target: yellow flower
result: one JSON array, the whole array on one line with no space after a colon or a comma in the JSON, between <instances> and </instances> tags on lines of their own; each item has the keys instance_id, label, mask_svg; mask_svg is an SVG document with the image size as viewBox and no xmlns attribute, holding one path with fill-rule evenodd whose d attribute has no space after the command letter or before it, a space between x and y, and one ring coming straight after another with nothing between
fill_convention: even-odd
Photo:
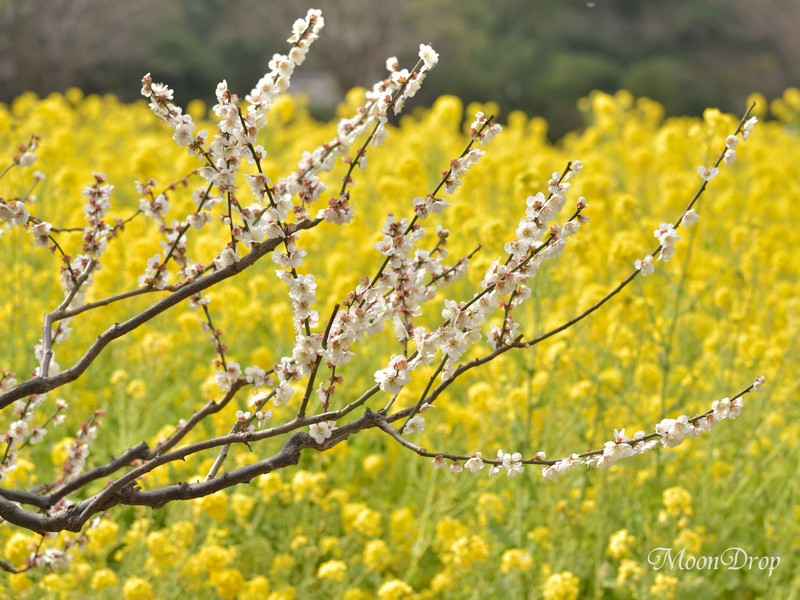
<instances>
[{"instance_id":1,"label":"yellow flower","mask_svg":"<svg viewBox=\"0 0 800 600\"><path fill-rule=\"evenodd\" d=\"M128 579L127 579L123 587L124 600L154 600L153 588L150 582L140 577L133 577Z\"/></svg>"},{"instance_id":2,"label":"yellow flower","mask_svg":"<svg viewBox=\"0 0 800 600\"><path fill-rule=\"evenodd\" d=\"M245 586L245 580L240 571L233 568L226 568L212 571L210 579L212 584L215 588L217 594L222 598L226 600L234 600L239 594Z\"/></svg>"},{"instance_id":3,"label":"yellow flower","mask_svg":"<svg viewBox=\"0 0 800 600\"><path fill-rule=\"evenodd\" d=\"M374 595L367 591L360 588L351 588L346 590L343 596L342 595L342 600L374 600Z\"/></svg>"},{"instance_id":4,"label":"yellow flower","mask_svg":"<svg viewBox=\"0 0 800 600\"><path fill-rule=\"evenodd\" d=\"M367 537L379 537L382 531L381 518L381 514L370 508L365 503L351 503L345 505L342 510L342 521L345 532L349 535L358 534Z\"/></svg>"},{"instance_id":5,"label":"yellow flower","mask_svg":"<svg viewBox=\"0 0 800 600\"><path fill-rule=\"evenodd\" d=\"M469 530L467 526L452 517L446 516L438 522L435 529L434 548L436 550L446 551L450 549L454 541L466 536Z\"/></svg>"},{"instance_id":6,"label":"yellow flower","mask_svg":"<svg viewBox=\"0 0 800 600\"><path fill-rule=\"evenodd\" d=\"M518 571L522 573L529 573L533 564L533 559L528 551L521 549L508 549L501 555L500 569L504 574L508 574L514 571Z\"/></svg>"},{"instance_id":7,"label":"yellow flower","mask_svg":"<svg viewBox=\"0 0 800 600\"><path fill-rule=\"evenodd\" d=\"M675 600L675 591L678 584L678 578L660 573L656 573L655 580L649 591L652 597L667 600Z\"/></svg>"},{"instance_id":8,"label":"yellow flower","mask_svg":"<svg viewBox=\"0 0 800 600\"><path fill-rule=\"evenodd\" d=\"M692 497L689 491L684 488L675 486L664 490L663 495L663 504L667 515L674 517L688 516L692 516Z\"/></svg>"},{"instance_id":9,"label":"yellow flower","mask_svg":"<svg viewBox=\"0 0 800 600\"><path fill-rule=\"evenodd\" d=\"M145 543L148 549L149 555L147 564L154 574L160 574L163 568L172 566L178 563L182 558L177 547L166 534L164 530L149 533L145 539Z\"/></svg>"},{"instance_id":10,"label":"yellow flower","mask_svg":"<svg viewBox=\"0 0 800 600\"><path fill-rule=\"evenodd\" d=\"M295 564L295 559L289 554L282 553L274 556L271 565L271 576L274 581L279 581L286 578L293 568Z\"/></svg>"},{"instance_id":11,"label":"yellow flower","mask_svg":"<svg viewBox=\"0 0 800 600\"><path fill-rule=\"evenodd\" d=\"M309 546L309 540L307 536L303 535L298 535L293 538L290 544L290 549L295 552L300 549Z\"/></svg>"},{"instance_id":12,"label":"yellow flower","mask_svg":"<svg viewBox=\"0 0 800 600\"><path fill-rule=\"evenodd\" d=\"M125 388L125 394L133 400L142 400L147 393L147 384L141 379L132 379Z\"/></svg>"},{"instance_id":13,"label":"yellow flower","mask_svg":"<svg viewBox=\"0 0 800 600\"><path fill-rule=\"evenodd\" d=\"M321 579L328 579L339 582L344 580L347 570L347 566L344 562L337 560L333 560L322 563L319 567L317 573L317 577Z\"/></svg>"},{"instance_id":14,"label":"yellow flower","mask_svg":"<svg viewBox=\"0 0 800 600\"><path fill-rule=\"evenodd\" d=\"M542 593L544 600L578 600L580 589L580 582L579 578L569 571L563 571L563 572L550 575L547 579L542 589Z\"/></svg>"},{"instance_id":15,"label":"yellow flower","mask_svg":"<svg viewBox=\"0 0 800 600\"><path fill-rule=\"evenodd\" d=\"M95 591L103 591L104 589L118 585L119 581L115 572L107 568L103 568L94 572L91 581L91 589Z\"/></svg>"},{"instance_id":16,"label":"yellow flower","mask_svg":"<svg viewBox=\"0 0 800 600\"><path fill-rule=\"evenodd\" d=\"M109 381L113 385L117 385L126 381L129 379L129 375L127 371L123 369L116 369L111 375Z\"/></svg>"},{"instance_id":17,"label":"yellow flower","mask_svg":"<svg viewBox=\"0 0 800 600\"><path fill-rule=\"evenodd\" d=\"M696 555L701 552L703 540L701 536L696 532L687 528L686 529L682 529L674 541L674 545L686 549L689 554Z\"/></svg>"},{"instance_id":18,"label":"yellow flower","mask_svg":"<svg viewBox=\"0 0 800 600\"><path fill-rule=\"evenodd\" d=\"M59 467L64 464L69 457L69 449L75 440L73 437L65 437L53 445L51 451L51 460L52 464Z\"/></svg>"},{"instance_id":19,"label":"yellow flower","mask_svg":"<svg viewBox=\"0 0 800 600\"><path fill-rule=\"evenodd\" d=\"M295 502L299 502L306 499L314 500L318 500L325 495L324 485L327 481L327 475L321 472L313 473L303 470L296 472L291 482L291 487Z\"/></svg>"},{"instance_id":20,"label":"yellow flower","mask_svg":"<svg viewBox=\"0 0 800 600\"><path fill-rule=\"evenodd\" d=\"M33 536L26 535L17 531L10 536L5 545L4 555L6 559L14 565L23 566L26 564L28 558L38 545L38 540Z\"/></svg>"},{"instance_id":21,"label":"yellow flower","mask_svg":"<svg viewBox=\"0 0 800 600\"><path fill-rule=\"evenodd\" d=\"M48 573L39 581L39 587L43 590L50 593L54 593L64 588L64 583L60 575L53 573Z\"/></svg>"},{"instance_id":22,"label":"yellow flower","mask_svg":"<svg viewBox=\"0 0 800 600\"><path fill-rule=\"evenodd\" d=\"M362 464L365 474L371 477L377 477L383 473L385 465L385 460L382 454L368 454L362 461Z\"/></svg>"},{"instance_id":23,"label":"yellow flower","mask_svg":"<svg viewBox=\"0 0 800 600\"><path fill-rule=\"evenodd\" d=\"M274 591L268 595L266 600L296 600L296 591L294 587L290 586L280 590Z\"/></svg>"},{"instance_id":24,"label":"yellow flower","mask_svg":"<svg viewBox=\"0 0 800 600\"><path fill-rule=\"evenodd\" d=\"M550 529L546 526L538 526L532 530L528 533L527 538L535 542L539 545L545 547L549 546L550 540Z\"/></svg>"},{"instance_id":25,"label":"yellow flower","mask_svg":"<svg viewBox=\"0 0 800 600\"><path fill-rule=\"evenodd\" d=\"M15 592L22 593L28 590L32 587L33 583L26 573L19 573L15 574L10 574L8 579L11 589Z\"/></svg>"},{"instance_id":26,"label":"yellow flower","mask_svg":"<svg viewBox=\"0 0 800 600\"><path fill-rule=\"evenodd\" d=\"M95 527L91 528L88 533L89 540L87 544L87 549L93 552L97 552L116 543L119 530L119 525L109 519L101 518Z\"/></svg>"},{"instance_id":27,"label":"yellow flower","mask_svg":"<svg viewBox=\"0 0 800 600\"><path fill-rule=\"evenodd\" d=\"M283 480L281 474L277 472L271 472L260 476L257 480L257 486L262 490L262 497L265 502L269 502L272 498L276 496L283 486Z\"/></svg>"},{"instance_id":28,"label":"yellow flower","mask_svg":"<svg viewBox=\"0 0 800 600\"><path fill-rule=\"evenodd\" d=\"M444 570L438 573L431 579L430 586L430 591L436 594L441 595L448 590L457 589L459 584L459 571L454 571L448 567Z\"/></svg>"},{"instance_id":29,"label":"yellow flower","mask_svg":"<svg viewBox=\"0 0 800 600\"><path fill-rule=\"evenodd\" d=\"M340 541L337 537L331 536L325 536L320 543L320 550L323 555L329 555L336 558L340 557L342 553L341 548Z\"/></svg>"},{"instance_id":30,"label":"yellow flower","mask_svg":"<svg viewBox=\"0 0 800 600\"><path fill-rule=\"evenodd\" d=\"M616 583L621 586L623 586L630 582L638 580L641 576L643 571L641 566L637 562L627 558L623 558L621 561L617 571Z\"/></svg>"},{"instance_id":31,"label":"yellow flower","mask_svg":"<svg viewBox=\"0 0 800 600\"><path fill-rule=\"evenodd\" d=\"M608 554L613 558L618 559L629 557L630 548L635 542L635 538L629 533L627 529L623 529L616 532L610 536L609 543L607 550Z\"/></svg>"},{"instance_id":32,"label":"yellow flower","mask_svg":"<svg viewBox=\"0 0 800 600\"><path fill-rule=\"evenodd\" d=\"M193 513L196 518L203 516L209 516L216 521L220 522L224 520L227 514L228 498L224 491L219 491L212 494L191 501L192 503Z\"/></svg>"},{"instance_id":33,"label":"yellow flower","mask_svg":"<svg viewBox=\"0 0 800 600\"><path fill-rule=\"evenodd\" d=\"M255 499L250 495L239 492L234 492L231 496L231 507L238 523L242 524L246 523L255 505Z\"/></svg>"},{"instance_id":34,"label":"yellow flower","mask_svg":"<svg viewBox=\"0 0 800 600\"><path fill-rule=\"evenodd\" d=\"M462 537L451 544L449 556L445 554L444 561L448 562L452 561L453 565L458 568L467 568L476 563L484 562L488 559L490 551L487 543L481 536L475 535Z\"/></svg>"},{"instance_id":35,"label":"yellow flower","mask_svg":"<svg viewBox=\"0 0 800 600\"><path fill-rule=\"evenodd\" d=\"M180 520L172 523L169 527L169 536L172 541L184 548L188 547L193 543L195 534L194 524L190 521L184 520Z\"/></svg>"},{"instance_id":36,"label":"yellow flower","mask_svg":"<svg viewBox=\"0 0 800 600\"><path fill-rule=\"evenodd\" d=\"M379 588L377 592L377 596L379 600L405 600L410 598L414 591L412 587L406 583L400 580L395 579L383 583Z\"/></svg>"},{"instance_id":37,"label":"yellow flower","mask_svg":"<svg viewBox=\"0 0 800 600\"><path fill-rule=\"evenodd\" d=\"M480 522L484 525L490 522L490 520L501 522L503 521L507 512L507 503L502 500L497 494L491 493L482 493L478 498L477 505L480 517Z\"/></svg>"},{"instance_id":38,"label":"yellow flower","mask_svg":"<svg viewBox=\"0 0 800 600\"><path fill-rule=\"evenodd\" d=\"M270 586L269 581L266 577L258 575L246 583L240 595L239 600L262 600L267 597L270 591Z\"/></svg>"},{"instance_id":39,"label":"yellow flower","mask_svg":"<svg viewBox=\"0 0 800 600\"><path fill-rule=\"evenodd\" d=\"M2 485L11 488L26 486L29 487L37 481L35 464L24 458L19 458L16 464L12 470L6 473L6 477Z\"/></svg>"},{"instance_id":40,"label":"yellow flower","mask_svg":"<svg viewBox=\"0 0 800 600\"><path fill-rule=\"evenodd\" d=\"M417 527L414 512L409 507L401 507L393 510L390 514L390 527L389 525L390 540L394 546L402 548L410 546L412 542L416 537Z\"/></svg>"},{"instance_id":41,"label":"yellow flower","mask_svg":"<svg viewBox=\"0 0 800 600\"><path fill-rule=\"evenodd\" d=\"M382 540L372 540L366 544L363 555L363 563L370 569L378 572L382 572L389 567L391 560L391 553L386 543Z\"/></svg>"}]
</instances>

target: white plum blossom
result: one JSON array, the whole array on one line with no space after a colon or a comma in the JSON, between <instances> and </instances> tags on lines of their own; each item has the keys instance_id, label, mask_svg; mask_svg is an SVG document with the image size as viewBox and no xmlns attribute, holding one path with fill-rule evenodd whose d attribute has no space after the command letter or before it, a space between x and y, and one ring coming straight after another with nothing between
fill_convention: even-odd
<instances>
[{"instance_id":1,"label":"white plum blossom","mask_svg":"<svg viewBox=\"0 0 800 600\"><path fill-rule=\"evenodd\" d=\"M690 209L685 212L683 216L682 223L686 228L690 228L693 225L699 221L699 215L692 209Z\"/></svg>"},{"instance_id":2,"label":"white plum blossom","mask_svg":"<svg viewBox=\"0 0 800 600\"><path fill-rule=\"evenodd\" d=\"M244 372L246 381L252 384L255 389L257 389L265 384L266 371L260 367L253 365L245 368Z\"/></svg>"},{"instance_id":3,"label":"white plum blossom","mask_svg":"<svg viewBox=\"0 0 800 600\"><path fill-rule=\"evenodd\" d=\"M52 228L52 224L45 222L40 222L29 227L29 231L33 236L35 245L39 246L48 247L50 242L49 238Z\"/></svg>"},{"instance_id":4,"label":"white plum blossom","mask_svg":"<svg viewBox=\"0 0 800 600\"><path fill-rule=\"evenodd\" d=\"M18 162L19 166L24 167L29 167L33 165L37 160L37 156L33 152L27 151L20 157Z\"/></svg>"},{"instance_id":5,"label":"white plum blossom","mask_svg":"<svg viewBox=\"0 0 800 600\"><path fill-rule=\"evenodd\" d=\"M697 170L702 179L707 182L716 177L719 173L718 167L712 167L698 166Z\"/></svg>"},{"instance_id":6,"label":"white plum blossom","mask_svg":"<svg viewBox=\"0 0 800 600\"><path fill-rule=\"evenodd\" d=\"M691 434L694 426L688 422L688 418L683 414L676 419L670 419L666 418L656 425L655 429L663 446L669 448L675 447L681 444L685 438Z\"/></svg>"},{"instance_id":7,"label":"white plum blossom","mask_svg":"<svg viewBox=\"0 0 800 600\"><path fill-rule=\"evenodd\" d=\"M9 427L8 432L9 440L21 440L29 435L29 427L27 422L23 420L14 421Z\"/></svg>"},{"instance_id":8,"label":"white plum blossom","mask_svg":"<svg viewBox=\"0 0 800 600\"><path fill-rule=\"evenodd\" d=\"M221 270L239 261L240 258L236 251L230 247L225 247L214 260L214 265L217 270Z\"/></svg>"},{"instance_id":9,"label":"white plum blossom","mask_svg":"<svg viewBox=\"0 0 800 600\"><path fill-rule=\"evenodd\" d=\"M647 255L642 259L637 259L634 264L636 269L640 271L641 275L644 277L654 272L655 268L654 269L653 259L651 255Z\"/></svg>"},{"instance_id":10,"label":"white plum blossom","mask_svg":"<svg viewBox=\"0 0 800 600\"><path fill-rule=\"evenodd\" d=\"M548 479L553 479L564 474L568 471L585 462L581 457L574 453L565 458L557 461L553 464L542 469L542 475Z\"/></svg>"},{"instance_id":11,"label":"white plum blossom","mask_svg":"<svg viewBox=\"0 0 800 600\"><path fill-rule=\"evenodd\" d=\"M497 465L493 465L489 471L489 475L492 475L503 470L506 470L508 477L514 477L523 472L525 467L522 463L522 456L519 452L511 453L505 453L502 449L497 451L497 459L501 464Z\"/></svg>"},{"instance_id":12,"label":"white plum blossom","mask_svg":"<svg viewBox=\"0 0 800 600\"><path fill-rule=\"evenodd\" d=\"M235 362L228 362L226 368L215 372L214 378L221 390L225 392L229 391L234 383L238 380L241 375L241 368L239 364Z\"/></svg>"},{"instance_id":13,"label":"white plum blossom","mask_svg":"<svg viewBox=\"0 0 800 600\"><path fill-rule=\"evenodd\" d=\"M425 419L417 415L411 418L406 425L403 431L408 434L415 433L419 433L423 431L425 427Z\"/></svg>"},{"instance_id":14,"label":"white plum blossom","mask_svg":"<svg viewBox=\"0 0 800 600\"><path fill-rule=\"evenodd\" d=\"M140 287L146 287L151 286L157 289L164 289L168 283L168 275L167 270L161 267L161 255L157 254L148 259L145 273L141 276L139 276L138 281Z\"/></svg>"},{"instance_id":15,"label":"white plum blossom","mask_svg":"<svg viewBox=\"0 0 800 600\"><path fill-rule=\"evenodd\" d=\"M424 68L429 70L436 66L438 62L439 56L430 45L420 44L419 49L419 58L424 62ZM387 64L388 67L388 61Z\"/></svg>"},{"instance_id":16,"label":"white plum blossom","mask_svg":"<svg viewBox=\"0 0 800 600\"><path fill-rule=\"evenodd\" d=\"M290 400L294 392L294 390L288 381L281 381L275 388L275 394L273 398L273 403L276 407L286 403Z\"/></svg>"},{"instance_id":17,"label":"white plum blossom","mask_svg":"<svg viewBox=\"0 0 800 600\"><path fill-rule=\"evenodd\" d=\"M654 231L654 236L658 239L661 249L659 256L659 260L668 261L675 252L675 243L681 238L676 232L674 227L671 223L662 222L659 228Z\"/></svg>"},{"instance_id":18,"label":"white plum blossom","mask_svg":"<svg viewBox=\"0 0 800 600\"><path fill-rule=\"evenodd\" d=\"M12 225L24 225L28 220L30 216L29 212L24 203L18 200L14 200L7 202L4 199L0 198L0 222L5 221L9 222Z\"/></svg>"},{"instance_id":19,"label":"white plum blossom","mask_svg":"<svg viewBox=\"0 0 800 600\"><path fill-rule=\"evenodd\" d=\"M478 471L484 468L485 464L483 460L480 452L476 452L472 457L465 462L464 466L473 473Z\"/></svg>"},{"instance_id":20,"label":"white plum blossom","mask_svg":"<svg viewBox=\"0 0 800 600\"><path fill-rule=\"evenodd\" d=\"M618 431L614 430L614 441L609 441L605 443L603 452L596 462L596 466L601 469L610 467L616 462L621 459L637 454L632 445L628 443L631 439L624 435L624 429Z\"/></svg>"},{"instance_id":21,"label":"white plum blossom","mask_svg":"<svg viewBox=\"0 0 800 600\"><path fill-rule=\"evenodd\" d=\"M272 413L271 409L266 411L257 411L255 414L259 429L263 429L272 418Z\"/></svg>"},{"instance_id":22,"label":"white plum blossom","mask_svg":"<svg viewBox=\"0 0 800 600\"><path fill-rule=\"evenodd\" d=\"M753 116L748 119L745 123L742 128L742 140L747 141L752 133L754 127L758 121L757 117Z\"/></svg>"},{"instance_id":23,"label":"white plum blossom","mask_svg":"<svg viewBox=\"0 0 800 600\"><path fill-rule=\"evenodd\" d=\"M720 420L729 418L732 419L736 419L739 415L743 406L742 398L739 398L732 400L726 397L721 400L712 402L712 408L715 418Z\"/></svg>"},{"instance_id":24,"label":"white plum blossom","mask_svg":"<svg viewBox=\"0 0 800 600\"><path fill-rule=\"evenodd\" d=\"M309 432L311 436L318 444L322 444L327 439L331 437L333 432L337 427L336 426L335 421L322 421L322 422L311 424L309 428Z\"/></svg>"},{"instance_id":25,"label":"white plum blossom","mask_svg":"<svg viewBox=\"0 0 800 600\"><path fill-rule=\"evenodd\" d=\"M376 371L374 375L376 383L378 383L382 391L388 391L394 394L399 393L402 389L410 380L410 373L406 357L402 355L392 355L386 368Z\"/></svg>"}]
</instances>

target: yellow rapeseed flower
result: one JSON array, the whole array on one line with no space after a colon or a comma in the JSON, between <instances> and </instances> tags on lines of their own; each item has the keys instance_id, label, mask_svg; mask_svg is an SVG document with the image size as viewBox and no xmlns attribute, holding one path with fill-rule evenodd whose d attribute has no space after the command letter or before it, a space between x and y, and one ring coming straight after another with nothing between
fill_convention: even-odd
<instances>
[{"instance_id":1,"label":"yellow rapeseed flower","mask_svg":"<svg viewBox=\"0 0 800 600\"><path fill-rule=\"evenodd\" d=\"M321 579L331 579L329 580L340 582L344 580L347 570L347 564L338 560L331 560L325 562L320 565L317 571L317 577Z\"/></svg>"},{"instance_id":2,"label":"yellow rapeseed flower","mask_svg":"<svg viewBox=\"0 0 800 600\"><path fill-rule=\"evenodd\" d=\"M414 592L413 588L405 582L397 579L393 579L382 584L377 591L377 596L379 600L408 600Z\"/></svg>"},{"instance_id":3,"label":"yellow rapeseed flower","mask_svg":"<svg viewBox=\"0 0 800 600\"><path fill-rule=\"evenodd\" d=\"M272 592L267 596L266 600L296 600L297 596L296 589L292 586L288 586L286 587Z\"/></svg>"},{"instance_id":4,"label":"yellow rapeseed flower","mask_svg":"<svg viewBox=\"0 0 800 600\"><path fill-rule=\"evenodd\" d=\"M270 591L270 585L269 580L265 577L261 575L255 577L246 583L240 594L239 600L262 600L267 597Z\"/></svg>"},{"instance_id":5,"label":"yellow rapeseed flower","mask_svg":"<svg viewBox=\"0 0 800 600\"><path fill-rule=\"evenodd\" d=\"M28 558L38 546L38 541L36 537L18 532L14 532L6 542L4 550L4 556L7 561L14 565L23 566L26 564Z\"/></svg>"},{"instance_id":6,"label":"yellow rapeseed flower","mask_svg":"<svg viewBox=\"0 0 800 600\"><path fill-rule=\"evenodd\" d=\"M674 600L676 597L676 588L678 584L678 579L675 577L666 575L662 573L657 573L654 582L649 591L652 597L665 600Z\"/></svg>"},{"instance_id":7,"label":"yellow rapeseed flower","mask_svg":"<svg viewBox=\"0 0 800 600\"><path fill-rule=\"evenodd\" d=\"M193 514L197 518L204 516L209 516L214 520L221 523L225 518L227 514L228 502L228 495L223 491L219 491L212 494L191 501Z\"/></svg>"},{"instance_id":8,"label":"yellow rapeseed flower","mask_svg":"<svg viewBox=\"0 0 800 600\"><path fill-rule=\"evenodd\" d=\"M381 514L370 508L365 503L351 503L345 505L342 510L342 523L345 531L348 535L357 534L365 537L374 538L380 536L382 531L381 518Z\"/></svg>"},{"instance_id":9,"label":"yellow rapeseed flower","mask_svg":"<svg viewBox=\"0 0 800 600\"><path fill-rule=\"evenodd\" d=\"M627 585L628 583L637 581L641 576L643 572L641 565L637 562L627 558L621 560L620 564L617 570L616 584L622 586Z\"/></svg>"},{"instance_id":10,"label":"yellow rapeseed flower","mask_svg":"<svg viewBox=\"0 0 800 600\"><path fill-rule=\"evenodd\" d=\"M94 572L91 581L91 589L95 591L102 591L110 587L118 585L119 580L115 572L108 568L102 568Z\"/></svg>"},{"instance_id":11,"label":"yellow rapeseed flower","mask_svg":"<svg viewBox=\"0 0 800 600\"><path fill-rule=\"evenodd\" d=\"M690 555L695 555L699 554L702 548L703 541L701 535L689 528L684 528L680 532L673 542L676 547L685 548Z\"/></svg>"},{"instance_id":12,"label":"yellow rapeseed flower","mask_svg":"<svg viewBox=\"0 0 800 600\"><path fill-rule=\"evenodd\" d=\"M504 574L508 574L514 571L518 571L522 573L527 573L531 571L533 564L533 558L527 550L514 548L504 551L501 557L500 569Z\"/></svg>"},{"instance_id":13,"label":"yellow rapeseed flower","mask_svg":"<svg viewBox=\"0 0 800 600\"><path fill-rule=\"evenodd\" d=\"M210 580L215 589L217 595L225 600L233 600L239 596L240 592L244 589L246 581L240 571L234 568L225 568L212 571L210 575Z\"/></svg>"},{"instance_id":14,"label":"yellow rapeseed flower","mask_svg":"<svg viewBox=\"0 0 800 600\"><path fill-rule=\"evenodd\" d=\"M568 571L564 571L549 576L542 587L542 593L544 600L578 600L580 589L580 579L572 573Z\"/></svg>"},{"instance_id":15,"label":"yellow rapeseed flower","mask_svg":"<svg viewBox=\"0 0 800 600\"><path fill-rule=\"evenodd\" d=\"M683 487L675 486L664 490L663 495L663 505L667 515L673 517L690 516L693 514L692 505L692 497L690 492Z\"/></svg>"},{"instance_id":16,"label":"yellow rapeseed flower","mask_svg":"<svg viewBox=\"0 0 800 600\"><path fill-rule=\"evenodd\" d=\"M153 585L148 581L139 577L132 577L127 579L123 587L124 600L154 600Z\"/></svg>"},{"instance_id":17,"label":"yellow rapeseed flower","mask_svg":"<svg viewBox=\"0 0 800 600\"><path fill-rule=\"evenodd\" d=\"M383 540L377 539L368 542L364 548L363 557L363 562L368 568L377 572L382 572L390 566L392 558L392 554L387 545Z\"/></svg>"},{"instance_id":18,"label":"yellow rapeseed flower","mask_svg":"<svg viewBox=\"0 0 800 600\"><path fill-rule=\"evenodd\" d=\"M374 595L366 590L359 588L350 588L342 595L342 600L374 600Z\"/></svg>"},{"instance_id":19,"label":"yellow rapeseed flower","mask_svg":"<svg viewBox=\"0 0 800 600\"><path fill-rule=\"evenodd\" d=\"M101 518L94 527L89 530L88 535L88 541L86 548L91 552L98 552L116 543L120 528L117 523L107 518Z\"/></svg>"},{"instance_id":20,"label":"yellow rapeseed flower","mask_svg":"<svg viewBox=\"0 0 800 600\"><path fill-rule=\"evenodd\" d=\"M246 524L247 521L255 505L255 499L250 495L240 492L235 492L231 495L230 504L238 524Z\"/></svg>"},{"instance_id":21,"label":"yellow rapeseed flower","mask_svg":"<svg viewBox=\"0 0 800 600\"><path fill-rule=\"evenodd\" d=\"M625 558L629 556L631 547L635 542L635 538L629 533L627 529L623 529L616 532L610 536L607 551L612 558L619 559Z\"/></svg>"}]
</instances>

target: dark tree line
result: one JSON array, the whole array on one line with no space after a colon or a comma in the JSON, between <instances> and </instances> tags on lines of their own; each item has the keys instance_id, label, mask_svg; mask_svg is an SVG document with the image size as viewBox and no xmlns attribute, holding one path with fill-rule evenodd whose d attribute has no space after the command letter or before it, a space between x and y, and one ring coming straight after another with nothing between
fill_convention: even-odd
<instances>
[{"instance_id":1,"label":"dark tree line","mask_svg":"<svg viewBox=\"0 0 800 600\"><path fill-rule=\"evenodd\" d=\"M311 92L310 104L322 117L351 86L369 84L383 73L384 59L394 52L407 59L413 58L420 42L431 43L452 67L433 76L418 101L424 103L443 93L454 93L466 100L497 100L505 113L518 108L547 118L555 135L581 124L575 101L593 89L611 91L623 88L661 101L669 114L695 114L710 105L737 112L750 92L759 91L773 97L800 81L800 42L795 30L800 23L800 4L794 0L497 0L393 0L319 0L309 3L323 10L327 29L297 81ZM136 0L0 0L0 101L7 102L28 89L43 95L75 85L89 92L111 92L126 100L138 98L138 82L144 71L173 84L182 103L192 98L210 99L215 85L224 75L234 89L246 90L264 72L271 54L284 51L286 29L307 7L292 0Z\"/></svg>"}]
</instances>

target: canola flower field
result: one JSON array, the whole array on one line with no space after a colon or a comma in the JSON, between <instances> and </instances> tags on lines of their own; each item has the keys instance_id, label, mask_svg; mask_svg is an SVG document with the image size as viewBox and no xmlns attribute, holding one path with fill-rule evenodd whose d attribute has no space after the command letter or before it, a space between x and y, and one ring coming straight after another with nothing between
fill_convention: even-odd
<instances>
[{"instance_id":1,"label":"canola flower field","mask_svg":"<svg viewBox=\"0 0 800 600\"><path fill-rule=\"evenodd\" d=\"M251 484L159 510L117 507L88 527L67 568L0 575L1 598L161 598L290 599L635 598L791 598L800 594L800 498L798 487L800 274L796 253L799 248L800 91L792 90L770 104L757 98L758 126L731 166L723 165L696 207L701 220L691 229L681 229L676 255L588 319L530 350L507 354L449 388L426 417L427 427L414 442L448 452L493 455L497 448L556 456L602 447L618 428L651 430L662 418L696 414L765 374L766 391L747 397L740 417L674 449L661 448L603 470L581 468L551 482L530 465L516 478L439 470L378 432L367 431L325 454L305 452L299 466L263 476ZM551 173L580 158L584 167L573 194L586 196L590 219L560 257L547 263L532 282L532 299L523 308L522 328L535 336L577 315L612 289L655 244L653 229L680 216L701 181L696 166L711 164L739 119L709 108L702 118L665 118L659 104L623 93L593 94L580 103L588 126L552 145L546 138L546 122L517 113L501 116L504 128L455 194L440 223L452 231L447 245L453 259L475 251L467 278L442 292L442 298L465 298L513 234L528 196L545 189ZM26 452L0 485L27 488L56 477L76 429L98 409L107 409L87 464L100 464L142 440L152 445L220 390L214 382L213 349L200 328L197 312L182 306L110 346L84 378L59 392L69 403L68 421ZM165 188L197 167L142 102L129 104L72 90L42 99L27 94L0 109L0 169L33 133L42 135L35 168L45 174L29 211L61 227L82 224L82 190L101 171L114 186L111 216L129 217L140 205L134 182L154 178ZM427 194L464 145L465 129L476 110L497 113L492 105L464 107L456 97L442 97L431 107L404 116L355 179L351 194L356 218L344 227L320 226L300 238L308 254L303 270L317 274L321 316L382 263L374 248L387 213L410 215L412 198ZM42 315L61 301L58 259L16 227L0 236L4 269L0 276L0 366L23 376L34 369ZM214 289L210 308L232 356L241 363L269 366L292 349L291 308L269 260ZM265 172L288 173L302 155L335 133L335 123L316 123L299 100L284 96L275 106L263 140ZM97 299L134 286L151 256L162 249L146 222L134 219L110 246L90 294ZM134 298L75 319L71 338L58 347L58 362L69 366L102 330L146 307L146 300ZM657 568L648 559L658 547L686 557L718 556L735 547L755 557L780 556L775 572L757 568ZM151 473L140 482L143 488L205 477L214 453ZM0 527L2 558L19 568L40 542L40 537L2 523ZM373 370L384 366L391 332L358 351L377 358L361 372L347 373L354 395L372 383ZM13 169L0 182L0 195L20 194L32 184L31 169ZM211 418L203 435L225 434L243 406L234 403ZM231 449L231 463L245 465L271 449L266 445ZM208 228L192 238L193 252L215 244L225 229ZM354 89L339 110L349 115L364 92ZM64 232L58 238L65 248L80 246L79 235ZM187 108L198 122L206 118L206 106L196 101ZM170 199L175 207L192 203L179 188ZM57 546L78 535L61 533L43 544ZM341 181L343 165L330 175L331 188ZM425 380L408 385L418 395Z\"/></svg>"}]
</instances>

